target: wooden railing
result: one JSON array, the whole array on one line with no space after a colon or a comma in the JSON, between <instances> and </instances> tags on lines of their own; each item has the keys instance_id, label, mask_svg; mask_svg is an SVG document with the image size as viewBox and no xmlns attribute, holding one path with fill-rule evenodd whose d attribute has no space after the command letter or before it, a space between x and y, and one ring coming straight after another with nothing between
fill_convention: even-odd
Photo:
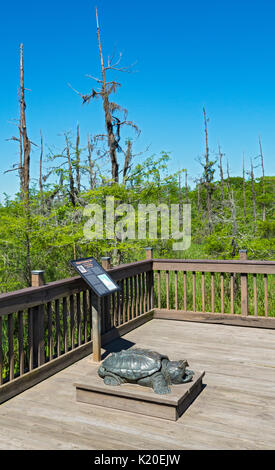
<instances>
[{"instance_id":1,"label":"wooden railing","mask_svg":"<svg viewBox=\"0 0 275 470\"><path fill-rule=\"evenodd\" d=\"M21 391L91 352L92 348L92 315L93 295L83 280L79 276L36 287L32 287L1 295L0 296L0 402L14 395L17 390ZM101 332L106 342L119 335L121 328L125 333L125 327L136 325L151 318L148 314L152 309L153 290L152 261L146 260L109 269L110 273L122 288L119 292L101 300Z\"/></svg>"},{"instance_id":2,"label":"wooden railing","mask_svg":"<svg viewBox=\"0 0 275 470\"><path fill-rule=\"evenodd\" d=\"M101 341L102 345L127 332L152 318L166 318L182 320L220 322L275 328L275 261L227 260L199 260L153 259L152 249L147 249L146 260L111 268L109 258L102 258L102 265L120 286L121 290L107 298L101 299ZM43 285L34 278L33 285L38 286L0 295L0 403L40 381L92 352L92 315L93 295L82 278L78 277L62 280Z\"/></svg>"},{"instance_id":3,"label":"wooden railing","mask_svg":"<svg viewBox=\"0 0 275 470\"><path fill-rule=\"evenodd\" d=\"M153 259L156 299L155 307L158 313L162 311L177 313L184 312L204 314L214 314L252 318L262 318L275 319L275 261L228 260L171 260Z\"/></svg>"}]
</instances>

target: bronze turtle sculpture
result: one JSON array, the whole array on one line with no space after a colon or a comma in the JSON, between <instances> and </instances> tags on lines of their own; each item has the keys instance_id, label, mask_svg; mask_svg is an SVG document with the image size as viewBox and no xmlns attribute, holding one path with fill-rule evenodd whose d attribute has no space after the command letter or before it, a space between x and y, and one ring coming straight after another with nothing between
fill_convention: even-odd
<instances>
[{"instance_id":1,"label":"bronze turtle sculpture","mask_svg":"<svg viewBox=\"0 0 275 470\"><path fill-rule=\"evenodd\" d=\"M160 394L167 394L171 392L170 384L179 384L191 381L194 374L194 372L185 368L189 365L186 360L170 361L167 355L146 349L134 348L113 353L105 359L98 369L98 375L103 378L106 385L119 385L125 383L132 383L153 388L154 392Z\"/></svg>"}]
</instances>

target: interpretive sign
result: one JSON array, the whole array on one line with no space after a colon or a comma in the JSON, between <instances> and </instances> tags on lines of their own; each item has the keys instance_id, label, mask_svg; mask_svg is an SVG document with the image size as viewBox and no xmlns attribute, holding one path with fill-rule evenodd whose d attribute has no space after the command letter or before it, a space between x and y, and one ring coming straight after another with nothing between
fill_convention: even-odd
<instances>
[{"instance_id":1,"label":"interpretive sign","mask_svg":"<svg viewBox=\"0 0 275 470\"><path fill-rule=\"evenodd\" d=\"M89 286L94 291L97 296L102 297L113 293L121 289L112 279L109 275L99 263L92 257L88 258L85 258L69 261L74 268L81 276Z\"/></svg>"}]
</instances>

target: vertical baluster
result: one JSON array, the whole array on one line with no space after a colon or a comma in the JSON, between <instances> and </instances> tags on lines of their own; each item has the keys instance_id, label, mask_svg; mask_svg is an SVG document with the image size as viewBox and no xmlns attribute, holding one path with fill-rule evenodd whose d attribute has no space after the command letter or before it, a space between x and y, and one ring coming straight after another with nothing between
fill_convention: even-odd
<instances>
[{"instance_id":1,"label":"vertical baluster","mask_svg":"<svg viewBox=\"0 0 275 470\"><path fill-rule=\"evenodd\" d=\"M142 278L141 274L138 274L138 297L139 313L142 314L143 312L143 308L142 285Z\"/></svg>"},{"instance_id":2,"label":"vertical baluster","mask_svg":"<svg viewBox=\"0 0 275 470\"><path fill-rule=\"evenodd\" d=\"M253 274L253 283L254 299L254 315L256 316L258 315L257 298L257 274Z\"/></svg>"},{"instance_id":3,"label":"vertical baluster","mask_svg":"<svg viewBox=\"0 0 275 470\"><path fill-rule=\"evenodd\" d=\"M146 311L149 311L150 309L150 272L146 272Z\"/></svg>"},{"instance_id":4,"label":"vertical baluster","mask_svg":"<svg viewBox=\"0 0 275 470\"><path fill-rule=\"evenodd\" d=\"M92 338L92 292L90 288L89 290L89 296L88 294L89 302L89 311L88 309L89 315L89 320L90 326L89 331L89 335L88 337L90 341Z\"/></svg>"},{"instance_id":5,"label":"vertical baluster","mask_svg":"<svg viewBox=\"0 0 275 470\"><path fill-rule=\"evenodd\" d=\"M72 293L70 296L70 327L71 345L71 349L74 349L75 347L75 328L74 309L74 296ZM92 301L91 304L92 306ZM92 293L91 294L92 296Z\"/></svg>"},{"instance_id":6,"label":"vertical baluster","mask_svg":"<svg viewBox=\"0 0 275 470\"><path fill-rule=\"evenodd\" d=\"M10 381L13 380L14 376L14 352L13 333L13 315L12 313L8 315L8 345L9 365L9 379Z\"/></svg>"},{"instance_id":7,"label":"vertical baluster","mask_svg":"<svg viewBox=\"0 0 275 470\"><path fill-rule=\"evenodd\" d=\"M175 284L175 310L178 310L178 273L176 270L174 274L175 276L174 280Z\"/></svg>"},{"instance_id":8,"label":"vertical baluster","mask_svg":"<svg viewBox=\"0 0 275 470\"><path fill-rule=\"evenodd\" d=\"M201 281L201 285L202 301L202 312L205 312L205 274L206 273L202 272Z\"/></svg>"},{"instance_id":9,"label":"vertical baluster","mask_svg":"<svg viewBox=\"0 0 275 470\"><path fill-rule=\"evenodd\" d=\"M151 271L150 272L150 309L153 309L155 305L155 303L154 284L155 274L153 270Z\"/></svg>"},{"instance_id":10,"label":"vertical baluster","mask_svg":"<svg viewBox=\"0 0 275 470\"><path fill-rule=\"evenodd\" d=\"M48 342L49 356L49 360L50 362L53 358L53 342L52 323L52 307L51 302L48 302L47 305L47 312L48 330Z\"/></svg>"},{"instance_id":11,"label":"vertical baluster","mask_svg":"<svg viewBox=\"0 0 275 470\"><path fill-rule=\"evenodd\" d=\"M221 290L221 312L223 315L224 311L224 273L220 273Z\"/></svg>"},{"instance_id":12,"label":"vertical baluster","mask_svg":"<svg viewBox=\"0 0 275 470\"><path fill-rule=\"evenodd\" d=\"M103 297L98 299L98 301L100 305L101 318L100 320L101 326L100 324L101 332L101 333L105 333L106 329L106 298L105 296Z\"/></svg>"},{"instance_id":13,"label":"vertical baluster","mask_svg":"<svg viewBox=\"0 0 275 470\"><path fill-rule=\"evenodd\" d=\"M0 385L4 384L3 383L3 356L2 339L2 328L3 320L2 322L2 317L0 314Z\"/></svg>"},{"instance_id":14,"label":"vertical baluster","mask_svg":"<svg viewBox=\"0 0 275 470\"><path fill-rule=\"evenodd\" d=\"M126 278L125 283L126 281L126 287L125 285L126 293L126 307L125 305L126 313L126 321L128 322L130 318L129 317L129 310L130 312L129 305L130 307L129 300L129 278Z\"/></svg>"},{"instance_id":15,"label":"vertical baluster","mask_svg":"<svg viewBox=\"0 0 275 470\"><path fill-rule=\"evenodd\" d=\"M67 316L68 312L67 299L65 296L63 299L62 311L63 315L63 323L64 341L64 351L65 353L68 352L68 327Z\"/></svg>"},{"instance_id":16,"label":"vertical baluster","mask_svg":"<svg viewBox=\"0 0 275 470\"><path fill-rule=\"evenodd\" d=\"M28 311L28 346L29 364L29 368L30 372L32 370L34 365L33 362L33 312L32 308L29 308Z\"/></svg>"},{"instance_id":17,"label":"vertical baluster","mask_svg":"<svg viewBox=\"0 0 275 470\"><path fill-rule=\"evenodd\" d=\"M56 345L57 357L59 357L61 353L61 347L60 328L60 310L59 308L60 304L59 299L56 299L55 302L55 310L56 328Z\"/></svg>"},{"instance_id":18,"label":"vertical baluster","mask_svg":"<svg viewBox=\"0 0 275 470\"><path fill-rule=\"evenodd\" d=\"M20 376L24 374L24 334L23 315L23 311L19 311L18 314L18 333L19 359L19 372Z\"/></svg>"},{"instance_id":19,"label":"vertical baluster","mask_svg":"<svg viewBox=\"0 0 275 470\"><path fill-rule=\"evenodd\" d=\"M121 295L122 311L122 323L124 324L126 320L125 317L125 295L124 291L125 285L125 281L123 278L121 285L122 290L121 291Z\"/></svg>"},{"instance_id":20,"label":"vertical baluster","mask_svg":"<svg viewBox=\"0 0 275 470\"><path fill-rule=\"evenodd\" d=\"M167 269L166 274L166 309L169 310L169 272Z\"/></svg>"},{"instance_id":21,"label":"vertical baluster","mask_svg":"<svg viewBox=\"0 0 275 470\"><path fill-rule=\"evenodd\" d=\"M193 312L196 312L196 272L194 271L192 272L193 278Z\"/></svg>"},{"instance_id":22,"label":"vertical baluster","mask_svg":"<svg viewBox=\"0 0 275 470\"><path fill-rule=\"evenodd\" d=\"M137 280L136 276L133 276L132 279L132 284L133 288L132 295L132 305L131 310L132 318L135 318L136 314L137 304L136 306L137 298ZM141 288L141 280L140 282L140 290Z\"/></svg>"},{"instance_id":23,"label":"vertical baluster","mask_svg":"<svg viewBox=\"0 0 275 470\"><path fill-rule=\"evenodd\" d=\"M268 314L268 283L267 274L264 274L264 297L265 311L265 315L267 318Z\"/></svg>"},{"instance_id":24,"label":"vertical baluster","mask_svg":"<svg viewBox=\"0 0 275 470\"><path fill-rule=\"evenodd\" d=\"M83 326L84 332L84 343L87 343L88 339L87 328L87 290L83 291L83 320L84 324Z\"/></svg>"},{"instance_id":25,"label":"vertical baluster","mask_svg":"<svg viewBox=\"0 0 275 470\"><path fill-rule=\"evenodd\" d=\"M146 274L142 273L142 288L143 304L143 308L142 313L146 312L146 296L145 279L145 275Z\"/></svg>"},{"instance_id":26,"label":"vertical baluster","mask_svg":"<svg viewBox=\"0 0 275 470\"><path fill-rule=\"evenodd\" d=\"M80 295L79 291L76 295L76 312L77 330L77 345L80 346L81 344L81 318L80 301Z\"/></svg>"},{"instance_id":27,"label":"vertical baluster","mask_svg":"<svg viewBox=\"0 0 275 470\"><path fill-rule=\"evenodd\" d=\"M121 291L122 290L118 291L117 302L118 300L118 309L117 313L118 327L121 323ZM118 281L118 284L121 288L121 281Z\"/></svg>"},{"instance_id":28,"label":"vertical baluster","mask_svg":"<svg viewBox=\"0 0 275 470\"><path fill-rule=\"evenodd\" d=\"M215 287L214 278L214 274L215 273L211 272L211 310L213 314L215 311Z\"/></svg>"},{"instance_id":29,"label":"vertical baluster","mask_svg":"<svg viewBox=\"0 0 275 470\"><path fill-rule=\"evenodd\" d=\"M231 313L233 316L234 312L234 275L232 272L230 275L230 293L231 309Z\"/></svg>"},{"instance_id":30,"label":"vertical baluster","mask_svg":"<svg viewBox=\"0 0 275 470\"><path fill-rule=\"evenodd\" d=\"M115 325L115 294L112 294L111 297L112 312L111 323L111 327L114 327Z\"/></svg>"},{"instance_id":31,"label":"vertical baluster","mask_svg":"<svg viewBox=\"0 0 275 470\"><path fill-rule=\"evenodd\" d=\"M183 284L184 300L184 311L187 311L187 273L185 270L183 273Z\"/></svg>"},{"instance_id":32,"label":"vertical baluster","mask_svg":"<svg viewBox=\"0 0 275 470\"><path fill-rule=\"evenodd\" d=\"M133 277L131 277L130 280L130 290L131 306L131 319L135 318L134 317L134 296Z\"/></svg>"},{"instance_id":33,"label":"vertical baluster","mask_svg":"<svg viewBox=\"0 0 275 470\"><path fill-rule=\"evenodd\" d=\"M157 284L158 288L157 286L158 292L158 307L160 310L161 306L161 283L160 270L158 270L157 273Z\"/></svg>"}]
</instances>

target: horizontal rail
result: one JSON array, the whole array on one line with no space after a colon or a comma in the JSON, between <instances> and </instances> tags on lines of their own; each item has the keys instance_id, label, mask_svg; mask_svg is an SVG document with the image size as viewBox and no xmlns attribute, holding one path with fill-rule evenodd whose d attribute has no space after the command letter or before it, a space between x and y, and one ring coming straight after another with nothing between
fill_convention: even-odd
<instances>
[{"instance_id":1,"label":"horizontal rail","mask_svg":"<svg viewBox=\"0 0 275 470\"><path fill-rule=\"evenodd\" d=\"M4 315L43 304L81 291L87 289L87 286L84 280L80 276L76 276L71 278L55 281L39 287L31 287L0 295L0 316ZM145 260L133 263L121 265L108 270L115 281L125 279L143 272L148 272L152 270L152 261Z\"/></svg>"},{"instance_id":2,"label":"horizontal rail","mask_svg":"<svg viewBox=\"0 0 275 470\"><path fill-rule=\"evenodd\" d=\"M153 259L153 270L184 271L213 272L235 273L268 274L275 274L275 261L241 260L243 261L235 260L192 260L170 259Z\"/></svg>"}]
</instances>

